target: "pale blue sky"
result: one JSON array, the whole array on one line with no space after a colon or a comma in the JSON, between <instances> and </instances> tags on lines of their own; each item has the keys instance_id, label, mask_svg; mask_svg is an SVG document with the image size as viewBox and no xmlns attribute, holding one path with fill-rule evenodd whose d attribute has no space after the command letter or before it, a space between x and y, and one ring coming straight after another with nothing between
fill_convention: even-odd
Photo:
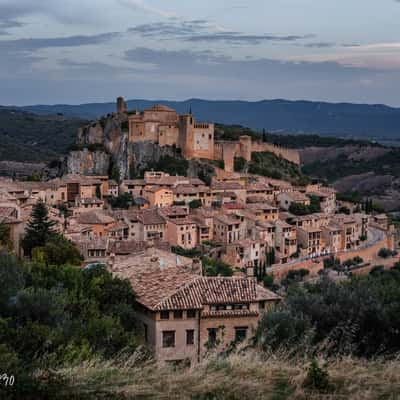
<instances>
[{"instance_id":1,"label":"pale blue sky","mask_svg":"<svg viewBox=\"0 0 400 400\"><path fill-rule=\"evenodd\" d=\"M197 97L212 99L242 99L253 100L278 98L379 103L400 106L400 1L392 0L247 0L202 0L64 0L0 0L0 104L71 103L110 101L120 94L127 98L178 99Z\"/></svg>"}]
</instances>

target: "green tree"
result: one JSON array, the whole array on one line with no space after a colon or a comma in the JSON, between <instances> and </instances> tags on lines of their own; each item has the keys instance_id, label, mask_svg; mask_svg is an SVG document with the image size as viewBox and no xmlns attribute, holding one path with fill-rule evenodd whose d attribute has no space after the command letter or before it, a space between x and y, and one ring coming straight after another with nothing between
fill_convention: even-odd
<instances>
[{"instance_id":1,"label":"green tree","mask_svg":"<svg viewBox=\"0 0 400 400\"><path fill-rule=\"evenodd\" d=\"M201 200L196 199L191 201L190 200L189 205L190 209L194 209L199 208L203 205L202 204Z\"/></svg>"},{"instance_id":2,"label":"green tree","mask_svg":"<svg viewBox=\"0 0 400 400\"><path fill-rule=\"evenodd\" d=\"M100 186L101 185L96 185L96 190L95 188L96 192L96 197L99 199L103 198L102 197Z\"/></svg>"},{"instance_id":3,"label":"green tree","mask_svg":"<svg viewBox=\"0 0 400 400\"><path fill-rule=\"evenodd\" d=\"M202 260L203 270L203 274L206 276L232 276L234 272L232 268L229 264L227 264L220 260L214 260L203 256Z\"/></svg>"},{"instance_id":4,"label":"green tree","mask_svg":"<svg viewBox=\"0 0 400 400\"><path fill-rule=\"evenodd\" d=\"M83 258L80 253L77 247L71 242L61 235L55 235L47 241L45 245L40 250L43 254L43 258L46 263L52 265L63 265L67 264L74 265L81 265Z\"/></svg>"},{"instance_id":5,"label":"green tree","mask_svg":"<svg viewBox=\"0 0 400 400\"><path fill-rule=\"evenodd\" d=\"M56 222L50 220L48 214L48 210L46 206L42 200L39 200L33 207L32 211L31 218L27 226L24 237L22 241L22 246L24 250L25 255L30 256L32 255L32 250L36 247L43 247L49 239L55 235L53 228Z\"/></svg>"},{"instance_id":6,"label":"green tree","mask_svg":"<svg viewBox=\"0 0 400 400\"><path fill-rule=\"evenodd\" d=\"M0 247L3 246L9 248L10 248L12 243L11 244L10 228L8 225L1 223L0 224Z\"/></svg>"},{"instance_id":7,"label":"green tree","mask_svg":"<svg viewBox=\"0 0 400 400\"><path fill-rule=\"evenodd\" d=\"M4 310L11 296L15 295L20 288L22 288L24 282L23 277L22 271L15 257L5 252L0 252L0 309ZM1 311L0 314L1 317ZM0 339L1 342L1 336Z\"/></svg>"}]
</instances>

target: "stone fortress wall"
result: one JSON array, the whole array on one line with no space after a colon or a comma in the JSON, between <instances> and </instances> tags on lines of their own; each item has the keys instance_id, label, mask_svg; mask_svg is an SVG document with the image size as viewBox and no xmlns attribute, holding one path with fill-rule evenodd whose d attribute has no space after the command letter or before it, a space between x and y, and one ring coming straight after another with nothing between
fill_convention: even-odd
<instances>
[{"instance_id":1,"label":"stone fortress wall","mask_svg":"<svg viewBox=\"0 0 400 400\"><path fill-rule=\"evenodd\" d=\"M183 156L187 159L199 158L224 161L225 170L231 173L234 169L234 157L242 157L247 161L251 161L252 152L270 152L300 166L300 157L298 151L277 146L273 144L260 141L252 141L251 136L241 136L238 141L214 141L214 123L197 123L191 113L180 115L172 108L162 105L155 105L141 112L128 113L129 141L133 143L148 141L156 143L160 146L175 146L181 149ZM117 98L117 113L126 113L126 104L123 98Z\"/></svg>"},{"instance_id":2,"label":"stone fortress wall","mask_svg":"<svg viewBox=\"0 0 400 400\"><path fill-rule=\"evenodd\" d=\"M274 145L274 144L257 141L252 141L251 136L241 136L239 141L216 141L214 145L214 156L216 160L223 160L225 170L232 173L234 169L234 157L242 157L247 161L251 161L251 156L253 152L270 152L291 162L297 165L300 165L300 156L298 150L289 149Z\"/></svg>"}]
</instances>

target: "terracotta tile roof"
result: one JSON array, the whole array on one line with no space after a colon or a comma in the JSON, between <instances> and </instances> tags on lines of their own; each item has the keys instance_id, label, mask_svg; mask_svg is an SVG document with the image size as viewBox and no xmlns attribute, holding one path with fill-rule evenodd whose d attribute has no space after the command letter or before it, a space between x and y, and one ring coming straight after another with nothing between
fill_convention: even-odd
<instances>
[{"instance_id":1,"label":"terracotta tile roof","mask_svg":"<svg viewBox=\"0 0 400 400\"><path fill-rule=\"evenodd\" d=\"M244 186L237 182L223 182L215 181L217 182L213 182L211 186L212 190L245 190L245 188Z\"/></svg>"},{"instance_id":2,"label":"terracotta tile roof","mask_svg":"<svg viewBox=\"0 0 400 400\"><path fill-rule=\"evenodd\" d=\"M109 243L109 249L110 253L113 253L117 255L125 255L137 253L145 250L148 246L148 244L144 241L137 241L131 240L127 241L123 240L125 241L114 241Z\"/></svg>"},{"instance_id":3,"label":"terracotta tile roof","mask_svg":"<svg viewBox=\"0 0 400 400\"><path fill-rule=\"evenodd\" d=\"M273 300L280 301L281 299L281 297L275 293L268 289L261 286L262 285L258 285L256 286L257 300L260 301L269 301Z\"/></svg>"},{"instance_id":4,"label":"terracotta tile roof","mask_svg":"<svg viewBox=\"0 0 400 400\"><path fill-rule=\"evenodd\" d=\"M167 268L163 270L151 271L133 275L130 279L134 290L137 295L137 300L142 304L155 311L164 310L187 309L202 309L204 305L209 304L249 303L261 300L277 299L271 293L262 291L258 287L254 279L249 278L221 277L205 277L183 272L173 268Z\"/></svg>"},{"instance_id":5,"label":"terracotta tile roof","mask_svg":"<svg viewBox=\"0 0 400 400\"><path fill-rule=\"evenodd\" d=\"M158 225L166 223L165 218L159 214L158 209L152 208L153 209L135 210L127 210L124 214L128 220L133 221L138 221L145 225Z\"/></svg>"},{"instance_id":6,"label":"terracotta tile roof","mask_svg":"<svg viewBox=\"0 0 400 400\"><path fill-rule=\"evenodd\" d=\"M197 187L190 184L178 184L173 190L174 193L183 194L196 194L200 192L209 192L210 190L209 188L205 186L201 186Z\"/></svg>"},{"instance_id":7,"label":"terracotta tile roof","mask_svg":"<svg viewBox=\"0 0 400 400\"><path fill-rule=\"evenodd\" d=\"M165 224L166 222L164 218L158 213L156 209L145 209L147 210L142 210L139 217L143 224L146 225L153 224L151 225L160 224Z\"/></svg>"},{"instance_id":8,"label":"terracotta tile roof","mask_svg":"<svg viewBox=\"0 0 400 400\"><path fill-rule=\"evenodd\" d=\"M198 178L189 178L190 183L193 185L205 185L205 183L201 180Z\"/></svg>"},{"instance_id":9,"label":"terracotta tile roof","mask_svg":"<svg viewBox=\"0 0 400 400\"><path fill-rule=\"evenodd\" d=\"M261 203L256 203L246 204L246 208L248 209L255 210L278 210L278 209L265 202Z\"/></svg>"},{"instance_id":10,"label":"terracotta tile roof","mask_svg":"<svg viewBox=\"0 0 400 400\"><path fill-rule=\"evenodd\" d=\"M166 191L170 192L172 190L166 187L160 186L147 186L143 189L147 192L156 193L160 191Z\"/></svg>"},{"instance_id":11,"label":"terracotta tile roof","mask_svg":"<svg viewBox=\"0 0 400 400\"><path fill-rule=\"evenodd\" d=\"M186 218L168 219L168 221L169 223L177 225L183 225L192 224L196 224L196 222L193 218L189 217L184 217Z\"/></svg>"},{"instance_id":12,"label":"terracotta tile roof","mask_svg":"<svg viewBox=\"0 0 400 400\"><path fill-rule=\"evenodd\" d=\"M265 201L265 197L257 195L249 195L251 196L247 196L246 199L247 203L263 203L261 202Z\"/></svg>"},{"instance_id":13,"label":"terracotta tile roof","mask_svg":"<svg viewBox=\"0 0 400 400\"><path fill-rule=\"evenodd\" d=\"M96 224L109 224L115 222L114 218L103 212L97 210L93 210L91 211L85 212L79 215L76 221L80 224L87 224L91 225Z\"/></svg>"},{"instance_id":14,"label":"terracotta tile roof","mask_svg":"<svg viewBox=\"0 0 400 400\"><path fill-rule=\"evenodd\" d=\"M289 198L295 202L305 202L310 201L309 197L302 193L297 191L293 191L293 192L286 193L286 194Z\"/></svg>"}]
</instances>

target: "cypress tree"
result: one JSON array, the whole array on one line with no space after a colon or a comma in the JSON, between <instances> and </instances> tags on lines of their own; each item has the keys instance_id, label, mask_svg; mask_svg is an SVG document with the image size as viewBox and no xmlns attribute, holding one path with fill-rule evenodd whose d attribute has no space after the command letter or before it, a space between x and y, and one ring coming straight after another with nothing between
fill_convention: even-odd
<instances>
[{"instance_id":1,"label":"cypress tree","mask_svg":"<svg viewBox=\"0 0 400 400\"><path fill-rule=\"evenodd\" d=\"M51 237L55 235L55 231L53 229L55 222L50 220L48 214L48 210L46 206L42 200L39 200L33 207L30 221L27 226L25 235L22 241L22 246L24 250L25 255L31 256L32 250L36 247L40 247L44 246Z\"/></svg>"}]
</instances>

